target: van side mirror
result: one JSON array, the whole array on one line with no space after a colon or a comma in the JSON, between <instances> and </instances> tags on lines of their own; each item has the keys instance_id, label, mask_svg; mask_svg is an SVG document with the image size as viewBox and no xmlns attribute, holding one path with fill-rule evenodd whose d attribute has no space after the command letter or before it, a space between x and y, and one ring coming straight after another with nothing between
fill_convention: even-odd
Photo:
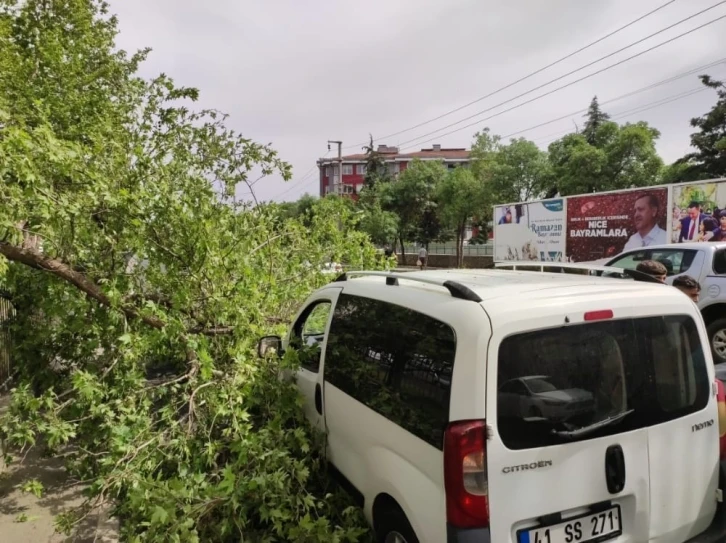
<instances>
[{"instance_id":1,"label":"van side mirror","mask_svg":"<svg viewBox=\"0 0 726 543\"><path fill-rule=\"evenodd\" d=\"M265 358L270 355L276 355L280 356L282 353L282 339L278 336L265 336L258 341L258 356L261 358Z\"/></svg>"}]
</instances>

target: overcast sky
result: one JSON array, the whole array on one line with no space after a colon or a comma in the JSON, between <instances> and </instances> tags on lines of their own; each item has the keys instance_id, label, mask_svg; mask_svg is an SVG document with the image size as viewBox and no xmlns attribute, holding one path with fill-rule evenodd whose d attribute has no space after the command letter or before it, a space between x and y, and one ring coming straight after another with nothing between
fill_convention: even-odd
<instances>
[{"instance_id":1,"label":"overcast sky","mask_svg":"<svg viewBox=\"0 0 726 543\"><path fill-rule=\"evenodd\" d=\"M367 0L197 0L111 0L111 10L119 15L121 32L117 45L130 51L149 46L154 50L141 72L148 77L164 71L179 83L201 89L200 107L214 107L230 114L229 125L260 143L271 143L293 167L293 181L269 178L256 185L258 199L294 200L305 192L318 194L318 171L304 177L327 150L327 140L343 140L347 153L357 153L370 132L377 142L416 150L438 142L444 146L469 147L474 133L485 126L504 136L585 108L594 94L605 101L726 57L726 18L607 71L514 110L450 135L446 133L511 107L626 58L726 14L726 3L566 78L497 108L492 107L600 58L713 5L718 0L678 0L632 26L536 76L438 121L391 137L384 137L427 121L488 94L579 49L664 4L665 0ZM690 118L708 111L715 101L715 92L707 90L622 118L622 122L645 120L662 132L657 149L668 163L689 151ZM682 95L700 87L696 74L603 106L613 117ZM583 123L580 114L521 134L545 148L552 139ZM416 141L408 141L490 108L490 112ZM726 79L726 63L705 71Z\"/></svg>"}]
</instances>

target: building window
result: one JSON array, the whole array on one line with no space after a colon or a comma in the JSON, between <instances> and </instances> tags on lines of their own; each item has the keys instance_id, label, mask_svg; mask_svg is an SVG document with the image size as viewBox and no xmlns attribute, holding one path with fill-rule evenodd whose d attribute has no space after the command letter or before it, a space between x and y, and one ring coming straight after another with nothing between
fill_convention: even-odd
<instances>
[{"instance_id":1,"label":"building window","mask_svg":"<svg viewBox=\"0 0 726 543\"><path fill-rule=\"evenodd\" d=\"M389 173L392 175L396 175L398 174L400 170L399 165L398 163L389 163L388 166Z\"/></svg>"},{"instance_id":2,"label":"building window","mask_svg":"<svg viewBox=\"0 0 726 543\"><path fill-rule=\"evenodd\" d=\"M343 188L343 194L353 194L354 190L354 187L351 185L344 184L342 188Z\"/></svg>"},{"instance_id":3,"label":"building window","mask_svg":"<svg viewBox=\"0 0 726 543\"><path fill-rule=\"evenodd\" d=\"M326 177L330 177L330 168L328 165L325 169L325 175Z\"/></svg>"},{"instance_id":4,"label":"building window","mask_svg":"<svg viewBox=\"0 0 726 543\"><path fill-rule=\"evenodd\" d=\"M349 164L344 164L343 167L343 175L352 175L353 173L353 165Z\"/></svg>"},{"instance_id":5,"label":"building window","mask_svg":"<svg viewBox=\"0 0 726 543\"><path fill-rule=\"evenodd\" d=\"M367 172L367 166L364 164L361 164L357 165L357 171L358 175L365 175Z\"/></svg>"},{"instance_id":6,"label":"building window","mask_svg":"<svg viewBox=\"0 0 726 543\"><path fill-rule=\"evenodd\" d=\"M456 349L456 339L453 329L447 324L407 308L377 300L341 294L335 308L328 338L324 371L326 385L334 386L401 427L439 449L443 443L443 432L449 420L449 393Z\"/></svg>"}]
</instances>

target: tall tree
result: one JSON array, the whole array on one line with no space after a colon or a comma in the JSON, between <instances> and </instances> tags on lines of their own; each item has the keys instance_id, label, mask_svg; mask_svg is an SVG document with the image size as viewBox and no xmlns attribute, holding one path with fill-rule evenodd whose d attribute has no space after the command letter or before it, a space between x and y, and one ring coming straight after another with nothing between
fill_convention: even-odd
<instances>
[{"instance_id":1,"label":"tall tree","mask_svg":"<svg viewBox=\"0 0 726 543\"><path fill-rule=\"evenodd\" d=\"M360 226L361 230L370 236L372 242L377 245L384 245L388 244L395 245L398 229L399 222L398 217L395 213L384 210L381 204L380 192L384 190L380 184L364 187L361 191L357 206L362 215L360 222Z\"/></svg>"},{"instance_id":2,"label":"tall tree","mask_svg":"<svg viewBox=\"0 0 726 543\"><path fill-rule=\"evenodd\" d=\"M475 134L471 149L471 163L470 170L480 185L484 187L485 201L472 217L475 223L488 223L492 218L492 205L501 202L497 187L498 157L502 145L500 137L491 133L489 128L486 128Z\"/></svg>"},{"instance_id":3,"label":"tall tree","mask_svg":"<svg viewBox=\"0 0 726 543\"><path fill-rule=\"evenodd\" d=\"M509 144L500 146L494 158L491 170L491 175L487 187L495 201L499 203L526 201L541 198L551 180L551 170L547 153L539 149L536 144L530 141L521 138L512 140Z\"/></svg>"},{"instance_id":4,"label":"tall tree","mask_svg":"<svg viewBox=\"0 0 726 543\"><path fill-rule=\"evenodd\" d=\"M552 184L547 192L550 197L558 193L563 196L582 193L648 186L659 182L663 163L654 145L660 133L645 122L629 123L621 126L611 121L604 121L593 134L597 145L590 144L583 134L569 134L549 145L549 158L552 176Z\"/></svg>"},{"instance_id":5,"label":"tall tree","mask_svg":"<svg viewBox=\"0 0 726 543\"><path fill-rule=\"evenodd\" d=\"M383 209L395 213L398 217L398 236L401 247L402 263L405 263L405 241L428 241L421 239L421 227L427 213L436 207L434 197L437 186L447 177L447 169L439 161L426 161L414 160L405 171L401 173L397 181L384 185L380 195ZM432 234L429 227L427 235Z\"/></svg>"},{"instance_id":6,"label":"tall tree","mask_svg":"<svg viewBox=\"0 0 726 543\"><path fill-rule=\"evenodd\" d=\"M601 110L597 97L598 96L594 96L591 102L586 115L585 114L586 121L582 132L587 142L591 145L598 146L598 137L600 134L599 128L611 118L608 114Z\"/></svg>"},{"instance_id":7,"label":"tall tree","mask_svg":"<svg viewBox=\"0 0 726 543\"><path fill-rule=\"evenodd\" d=\"M307 226L310 226L312 217L312 211L316 203L320 199L308 193L304 193L298 200L290 202L285 202L278 204L280 208L280 215L282 220L293 219L298 219Z\"/></svg>"},{"instance_id":8,"label":"tall tree","mask_svg":"<svg viewBox=\"0 0 726 543\"><path fill-rule=\"evenodd\" d=\"M363 148L366 155L366 173L364 177L364 185L367 187L372 187L379 183L385 183L390 182L392 178L387 165L380 153L376 150L372 136L371 134L369 144Z\"/></svg>"},{"instance_id":9,"label":"tall tree","mask_svg":"<svg viewBox=\"0 0 726 543\"><path fill-rule=\"evenodd\" d=\"M465 238L467 226L470 220L486 206L488 198L486 188L468 168L454 168L437 188L436 197L439 204L440 215L444 224L453 229L455 233L457 266L463 267L463 243Z\"/></svg>"},{"instance_id":10,"label":"tall tree","mask_svg":"<svg viewBox=\"0 0 726 543\"><path fill-rule=\"evenodd\" d=\"M690 121L691 126L699 130L691 135L691 146L696 149L677 162L688 166L679 172L681 174L677 180L683 181L714 178L726 177L726 82L718 81L707 75L703 75L699 78L705 86L715 90L717 94L717 99L716 103L709 112Z\"/></svg>"}]
</instances>

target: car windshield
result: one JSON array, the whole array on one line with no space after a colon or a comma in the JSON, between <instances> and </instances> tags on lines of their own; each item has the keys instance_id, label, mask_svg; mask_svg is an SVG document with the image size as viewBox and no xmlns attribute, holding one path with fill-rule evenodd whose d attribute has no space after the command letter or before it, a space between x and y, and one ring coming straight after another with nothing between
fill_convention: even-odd
<instances>
[{"instance_id":1,"label":"car windshield","mask_svg":"<svg viewBox=\"0 0 726 543\"><path fill-rule=\"evenodd\" d=\"M549 392L558 390L555 386L544 378L540 377L534 377L524 381L526 386L532 393L537 394Z\"/></svg>"},{"instance_id":2,"label":"car windshield","mask_svg":"<svg viewBox=\"0 0 726 543\"><path fill-rule=\"evenodd\" d=\"M690 316L673 316L610 320L527 332L507 337L500 345L498 363L497 429L505 445L512 449L533 448L635 430L668 421L702 409L707 403L710 389L704 356L697 327Z\"/></svg>"}]
</instances>

